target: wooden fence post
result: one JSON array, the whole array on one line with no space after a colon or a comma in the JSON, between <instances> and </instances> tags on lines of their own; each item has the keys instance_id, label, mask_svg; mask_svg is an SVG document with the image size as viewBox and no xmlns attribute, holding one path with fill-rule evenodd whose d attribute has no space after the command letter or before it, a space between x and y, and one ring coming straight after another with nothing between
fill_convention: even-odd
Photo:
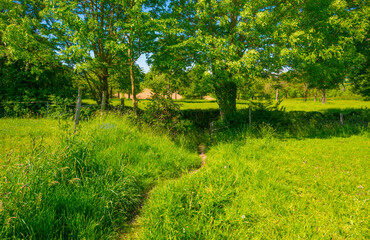
<instances>
[{"instance_id":1,"label":"wooden fence post","mask_svg":"<svg viewBox=\"0 0 370 240\"><path fill-rule=\"evenodd\" d=\"M81 90L79 87L78 92L78 94L76 106L75 118L74 129L73 133L75 133L77 129L77 127L79 123L80 112L81 108Z\"/></svg>"},{"instance_id":2,"label":"wooden fence post","mask_svg":"<svg viewBox=\"0 0 370 240\"><path fill-rule=\"evenodd\" d=\"M47 100L47 119L49 116L49 102Z\"/></svg>"},{"instance_id":3,"label":"wooden fence post","mask_svg":"<svg viewBox=\"0 0 370 240\"><path fill-rule=\"evenodd\" d=\"M210 125L210 134L212 137L213 134L214 122L211 122Z\"/></svg>"},{"instance_id":4,"label":"wooden fence post","mask_svg":"<svg viewBox=\"0 0 370 240\"><path fill-rule=\"evenodd\" d=\"M340 124L343 125L343 113L340 113Z\"/></svg>"}]
</instances>

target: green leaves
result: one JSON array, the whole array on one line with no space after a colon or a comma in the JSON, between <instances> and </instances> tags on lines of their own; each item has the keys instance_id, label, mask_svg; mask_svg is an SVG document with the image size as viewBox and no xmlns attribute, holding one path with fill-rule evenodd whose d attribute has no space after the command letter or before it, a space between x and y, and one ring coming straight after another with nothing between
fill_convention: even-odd
<instances>
[{"instance_id":1,"label":"green leaves","mask_svg":"<svg viewBox=\"0 0 370 240\"><path fill-rule=\"evenodd\" d=\"M307 1L292 10L292 14L295 14L297 20L284 22L285 28L289 30L281 40L287 42L289 47L282 50L282 56L289 58L293 60L289 64L292 69L303 72L307 75L307 80L310 85L321 89L334 88L344 81L345 76L349 74L354 65L361 63L360 53L356 52L355 45L356 40L362 42L365 38L363 34L364 29L368 28L368 22L362 20L363 26L356 25L359 23L358 14L364 12L364 6L351 7L346 1L337 0L333 1Z\"/></svg>"}]
</instances>

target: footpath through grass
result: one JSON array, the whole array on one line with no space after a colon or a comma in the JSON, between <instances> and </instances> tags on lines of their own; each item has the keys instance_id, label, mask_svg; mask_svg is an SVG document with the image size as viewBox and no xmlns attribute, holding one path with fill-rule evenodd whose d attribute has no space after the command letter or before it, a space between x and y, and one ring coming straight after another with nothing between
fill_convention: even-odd
<instances>
[{"instance_id":1,"label":"footpath through grass","mask_svg":"<svg viewBox=\"0 0 370 240\"><path fill-rule=\"evenodd\" d=\"M173 143L165 136L153 132L149 129L135 127L124 119L115 117L102 120L98 119L87 123L82 123L81 130L75 135L69 134L72 130L68 122L60 122L53 120L0 119L0 239L103 239L118 238L120 233L135 215L141 205L144 195L152 186L165 179L176 178L190 169L199 167L201 163L197 155L189 152Z\"/></svg>"},{"instance_id":2,"label":"footpath through grass","mask_svg":"<svg viewBox=\"0 0 370 240\"><path fill-rule=\"evenodd\" d=\"M199 172L158 187L153 191L143 210L141 222L143 226L141 239L314 239L370 239L369 189L370 149L370 140L367 133L347 138L337 138L295 140L297 139L280 140L274 137L271 131L261 131L262 138L256 138L247 134L235 141L218 144L207 153L207 164Z\"/></svg>"},{"instance_id":3,"label":"footpath through grass","mask_svg":"<svg viewBox=\"0 0 370 240\"><path fill-rule=\"evenodd\" d=\"M72 135L71 122L43 119L0 119L0 239L116 239L120 237L147 239L364 239L370 239L369 197L370 141L368 111L358 110L353 114L351 109L360 109L365 102L357 101L350 104L323 105L319 103L309 103L305 106L292 102L292 110L321 111L325 113L300 112L254 111L252 127L244 124L215 131L209 137L206 123L204 129L193 126L186 137L177 136L177 145L169 138L146 127L133 125L124 117L110 117L82 122L78 134ZM207 154L206 165L195 173L186 174L201 165L201 159L194 153L188 152L185 147L195 146L202 141L211 147ZM338 112L347 108L343 125L339 123ZM183 101L187 104L204 104L205 109L210 107L203 101L198 103ZM129 224L140 211L139 217L134 221L137 227L133 227ZM330 111L335 111L333 122L330 117ZM330 106L326 110L318 106ZM211 116L205 110L205 118ZM248 118L241 113L242 120ZM248 106L243 101L239 105ZM152 187L147 199L143 201Z\"/></svg>"}]
</instances>

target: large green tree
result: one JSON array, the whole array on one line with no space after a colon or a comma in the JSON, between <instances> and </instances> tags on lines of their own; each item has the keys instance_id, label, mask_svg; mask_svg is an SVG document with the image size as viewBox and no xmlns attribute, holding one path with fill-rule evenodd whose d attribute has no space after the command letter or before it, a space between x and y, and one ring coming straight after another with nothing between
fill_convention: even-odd
<instances>
[{"instance_id":1,"label":"large green tree","mask_svg":"<svg viewBox=\"0 0 370 240\"><path fill-rule=\"evenodd\" d=\"M48 100L50 95L65 97L70 96L72 85L72 80L71 69L67 66L58 61L55 51L55 46L44 34L46 27L44 19L41 13L46 8L42 1L32 0L23 0L17 1L5 0L0 2L0 101L16 101L24 102L42 100Z\"/></svg>"},{"instance_id":2,"label":"large green tree","mask_svg":"<svg viewBox=\"0 0 370 240\"><path fill-rule=\"evenodd\" d=\"M285 32L281 45L286 44L286 48L283 52L290 56L289 63L291 68L302 73L310 86L322 90L323 95L322 100L324 104L326 100L326 90L338 87L339 84L343 84L346 76L353 72L356 65L361 65L364 61L364 55L356 50L356 43L360 43L366 40L366 33L369 23L369 9L364 1L326 0L306 0L299 4L296 8L290 11L293 17L282 22L282 27Z\"/></svg>"},{"instance_id":3,"label":"large green tree","mask_svg":"<svg viewBox=\"0 0 370 240\"><path fill-rule=\"evenodd\" d=\"M65 61L69 61L76 66L76 70L82 72L87 80L90 82L89 86L96 86L92 90L94 97L99 104L103 93L108 100L110 96L109 89L109 80L111 69L118 68L128 69L130 76L134 110L137 106L135 83L135 62L147 49L147 45L148 41L152 35L152 22L148 13L144 11L145 0L88 0L84 1L74 0L65 0L61 1L48 1L48 11L45 12L51 26L50 38L55 36L55 40L60 44L59 53L63 56ZM121 67L126 64L130 68Z\"/></svg>"},{"instance_id":4,"label":"large green tree","mask_svg":"<svg viewBox=\"0 0 370 240\"><path fill-rule=\"evenodd\" d=\"M219 1L215 0L205 1L191 1L175 0L170 2L167 11L163 14L164 18L171 19L162 37L158 39L159 46L152 57L154 65L165 65L170 68L175 65L184 69L193 67L195 65L202 65L206 72L210 72L209 82L216 97L220 108L221 118L229 118L236 110L236 99L237 87L240 83L250 80L252 75L262 71L264 69L275 70L280 66L272 61L276 55L276 46L274 37L277 33L278 18L282 16L285 8L289 8L291 4L284 4L279 1L253 1L231 0Z\"/></svg>"}]
</instances>

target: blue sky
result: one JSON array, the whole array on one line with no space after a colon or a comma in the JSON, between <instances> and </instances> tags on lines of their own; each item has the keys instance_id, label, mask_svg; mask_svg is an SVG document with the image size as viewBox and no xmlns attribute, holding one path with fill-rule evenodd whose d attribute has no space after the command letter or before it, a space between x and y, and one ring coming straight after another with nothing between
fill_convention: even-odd
<instances>
[{"instance_id":1,"label":"blue sky","mask_svg":"<svg viewBox=\"0 0 370 240\"><path fill-rule=\"evenodd\" d=\"M136 63L143 69L144 73L145 73L149 72L150 68L146 62L146 57L143 53L143 55L141 55L138 59Z\"/></svg>"}]
</instances>

